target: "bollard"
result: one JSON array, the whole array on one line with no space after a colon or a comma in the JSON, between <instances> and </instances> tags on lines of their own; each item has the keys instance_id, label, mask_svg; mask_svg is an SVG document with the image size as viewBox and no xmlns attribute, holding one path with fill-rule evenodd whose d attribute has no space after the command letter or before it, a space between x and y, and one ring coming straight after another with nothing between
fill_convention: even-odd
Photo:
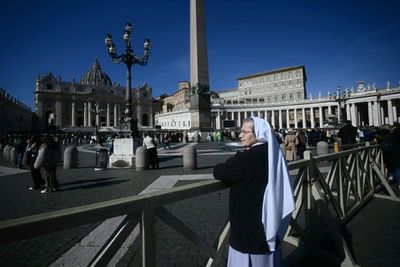
<instances>
[{"instance_id":1,"label":"bollard","mask_svg":"<svg viewBox=\"0 0 400 267\"><path fill-rule=\"evenodd\" d=\"M196 130L194 133L193 137L193 141L195 142L199 142L200 141L199 138L199 132Z\"/></svg>"},{"instance_id":2,"label":"bollard","mask_svg":"<svg viewBox=\"0 0 400 267\"><path fill-rule=\"evenodd\" d=\"M14 166L16 163L16 154L15 147L11 147L9 151L9 160Z\"/></svg>"},{"instance_id":3,"label":"bollard","mask_svg":"<svg viewBox=\"0 0 400 267\"><path fill-rule=\"evenodd\" d=\"M64 152L64 157L63 168L66 169L73 168L77 168L78 166L78 151L76 147L76 146L71 145L66 148Z\"/></svg>"},{"instance_id":4,"label":"bollard","mask_svg":"<svg viewBox=\"0 0 400 267\"><path fill-rule=\"evenodd\" d=\"M329 148L329 144L325 141L319 141L317 144L317 155L319 156L328 154Z\"/></svg>"},{"instance_id":5,"label":"bollard","mask_svg":"<svg viewBox=\"0 0 400 267\"><path fill-rule=\"evenodd\" d=\"M108 162L108 149L105 148L98 145L96 148L96 161L95 170L103 170L107 168Z\"/></svg>"},{"instance_id":6,"label":"bollard","mask_svg":"<svg viewBox=\"0 0 400 267\"><path fill-rule=\"evenodd\" d=\"M8 161L9 159L9 152L10 146L8 144L4 147L3 152L3 158Z\"/></svg>"},{"instance_id":7,"label":"bollard","mask_svg":"<svg viewBox=\"0 0 400 267\"><path fill-rule=\"evenodd\" d=\"M135 168L138 172L139 171L145 170L149 168L149 164L148 153L146 147L142 146L140 146L136 149L135 160Z\"/></svg>"},{"instance_id":8,"label":"bollard","mask_svg":"<svg viewBox=\"0 0 400 267\"><path fill-rule=\"evenodd\" d=\"M187 143L187 139L186 138L187 132L185 131L183 131L182 138L182 143L185 144Z\"/></svg>"},{"instance_id":9,"label":"bollard","mask_svg":"<svg viewBox=\"0 0 400 267\"><path fill-rule=\"evenodd\" d=\"M340 147L338 142L334 142L334 152L337 153L340 151Z\"/></svg>"},{"instance_id":10,"label":"bollard","mask_svg":"<svg viewBox=\"0 0 400 267\"><path fill-rule=\"evenodd\" d=\"M189 147L185 147L183 151L183 165L184 169L188 169L192 170L197 169L197 152L194 146L187 146Z\"/></svg>"}]
</instances>

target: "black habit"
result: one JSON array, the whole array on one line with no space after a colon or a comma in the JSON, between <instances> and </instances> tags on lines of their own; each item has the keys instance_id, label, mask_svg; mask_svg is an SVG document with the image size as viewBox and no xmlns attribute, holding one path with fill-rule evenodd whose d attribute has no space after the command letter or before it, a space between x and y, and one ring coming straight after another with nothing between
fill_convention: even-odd
<instances>
[{"instance_id":1,"label":"black habit","mask_svg":"<svg viewBox=\"0 0 400 267\"><path fill-rule=\"evenodd\" d=\"M253 146L249 149L238 153L224 163L219 164L215 167L213 172L215 179L221 180L230 184L230 226L231 230L230 235L230 244L232 248L243 253L256 254L265 254L269 252L263 224L261 220L264 194L268 181L268 147L266 143Z\"/></svg>"}]
</instances>

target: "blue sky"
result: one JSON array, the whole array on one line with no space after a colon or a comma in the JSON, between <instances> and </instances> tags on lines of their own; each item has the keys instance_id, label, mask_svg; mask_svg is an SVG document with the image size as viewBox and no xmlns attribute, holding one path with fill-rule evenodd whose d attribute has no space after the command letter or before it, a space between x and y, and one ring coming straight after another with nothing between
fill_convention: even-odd
<instances>
[{"instance_id":1,"label":"blue sky","mask_svg":"<svg viewBox=\"0 0 400 267\"><path fill-rule=\"evenodd\" d=\"M206 0L206 22L209 62L210 84L212 90L219 91L237 87L237 78L251 74L285 67L305 65L308 80L306 86L308 95L317 96L320 91L324 96L339 85L343 88L355 86L357 81L363 80L367 84L375 83L378 88L386 87L386 80L397 86L400 79L400 22L398 18L399 5L396 0L367 1L343 0L334 1L316 0L246 0L214 1ZM36 76L50 72L68 82L73 78L79 81L84 73L90 69L96 57L112 81L125 85L126 75L126 65L112 63L104 44L105 33L112 34L118 52L123 51L124 45L122 37L124 25L129 20L133 25L132 43L136 54L141 55L143 51L143 40L150 37L153 51L146 67L134 65L132 85L147 83L153 88L153 96L157 97L163 93L171 94L176 91L178 81L190 80L189 63L189 0L148 0L144 1L124 0L105 1L101 0L62 0L58 1L42 0L2 0L0 4L0 86L29 106L33 107L33 94Z\"/></svg>"}]
</instances>

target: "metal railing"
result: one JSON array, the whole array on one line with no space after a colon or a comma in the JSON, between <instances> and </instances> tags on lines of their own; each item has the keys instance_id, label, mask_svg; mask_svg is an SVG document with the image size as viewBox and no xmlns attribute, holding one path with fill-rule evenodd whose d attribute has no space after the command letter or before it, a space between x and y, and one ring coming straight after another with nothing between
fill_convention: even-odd
<instances>
[{"instance_id":1,"label":"metal railing","mask_svg":"<svg viewBox=\"0 0 400 267\"><path fill-rule=\"evenodd\" d=\"M346 223L353 216L378 192L384 192L383 197L399 201L386 180L382 151L378 145L372 145L353 149L333 154L315 157L307 150L304 160L295 161L288 164L291 175L297 174L294 183L296 209L293 213L289 228L284 240L297 247L302 242L305 246L305 254L310 253L316 253L328 257L332 256L315 246L315 242L321 234L316 226L316 222L322 220L327 227L324 231L332 234L335 243L341 254L341 261L349 266L356 266L350 251L339 230L339 226ZM197 234L165 208L167 204L226 189L227 185L219 181L210 180L168 189L153 193L122 198L104 202L29 216L0 222L0 245L38 236L61 230L104 220L114 217L124 215L123 221L103 246L92 261L89 266L103 266L107 264L137 224L140 223L142 256L142 266L156 266L155 243L155 221L157 217L180 233L186 238L192 242L210 258L206 266L218 266L227 263L222 251L227 247L229 231L229 222L225 227L219 239L217 248L213 247L214 240L206 240ZM330 170L325 177L319 170L322 166Z\"/></svg>"}]
</instances>

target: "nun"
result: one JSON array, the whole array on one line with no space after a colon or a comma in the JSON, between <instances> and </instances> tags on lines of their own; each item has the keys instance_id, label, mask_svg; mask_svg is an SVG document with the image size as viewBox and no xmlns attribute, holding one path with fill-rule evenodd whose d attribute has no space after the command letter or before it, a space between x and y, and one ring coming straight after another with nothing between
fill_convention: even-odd
<instances>
[{"instance_id":1,"label":"nun","mask_svg":"<svg viewBox=\"0 0 400 267\"><path fill-rule=\"evenodd\" d=\"M230 196L229 211L230 226L228 267L262 267L271 266L276 267L283 266L283 259L280 245L287 230L294 206L293 190L290 180L286 161L283 155L274 133L267 121L257 117L251 117L244 120L239 136L243 150L225 162L215 166L213 173L214 178L230 184Z\"/></svg>"}]
</instances>

